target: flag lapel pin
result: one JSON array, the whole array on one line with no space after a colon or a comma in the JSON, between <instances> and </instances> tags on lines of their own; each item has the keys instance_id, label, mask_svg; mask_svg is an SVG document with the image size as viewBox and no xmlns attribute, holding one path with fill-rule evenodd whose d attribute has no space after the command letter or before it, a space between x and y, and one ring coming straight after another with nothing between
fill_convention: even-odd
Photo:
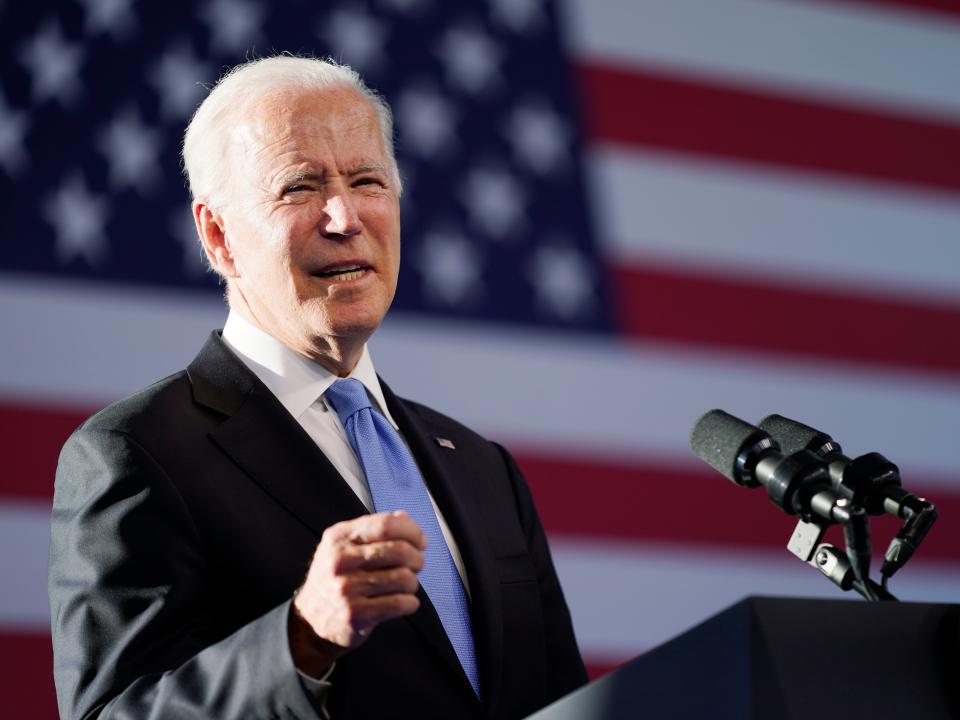
<instances>
[{"instance_id":1,"label":"flag lapel pin","mask_svg":"<svg viewBox=\"0 0 960 720\"><path fill-rule=\"evenodd\" d=\"M455 444L450 440L446 438L438 436L435 436L434 439L437 444L441 447L446 448L452 450L456 449Z\"/></svg>"}]
</instances>

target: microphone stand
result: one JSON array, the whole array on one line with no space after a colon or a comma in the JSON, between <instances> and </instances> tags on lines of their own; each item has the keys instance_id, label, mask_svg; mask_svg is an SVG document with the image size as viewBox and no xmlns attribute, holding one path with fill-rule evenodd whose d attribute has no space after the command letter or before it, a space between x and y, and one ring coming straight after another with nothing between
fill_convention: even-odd
<instances>
[{"instance_id":1,"label":"microphone stand","mask_svg":"<svg viewBox=\"0 0 960 720\"><path fill-rule=\"evenodd\" d=\"M843 591L855 590L868 601L897 601L898 599L883 586L871 580L868 573L857 573L848 556L866 553L869 557L869 535L866 548L849 547L852 532L847 532L848 525L845 524L845 534L848 541L847 553L843 553L834 545L821 542L828 524L814 522L800 519L787 545L787 549L802 561L817 569ZM859 513L853 512L854 517L859 517L858 523L867 522L861 508Z\"/></svg>"}]
</instances>

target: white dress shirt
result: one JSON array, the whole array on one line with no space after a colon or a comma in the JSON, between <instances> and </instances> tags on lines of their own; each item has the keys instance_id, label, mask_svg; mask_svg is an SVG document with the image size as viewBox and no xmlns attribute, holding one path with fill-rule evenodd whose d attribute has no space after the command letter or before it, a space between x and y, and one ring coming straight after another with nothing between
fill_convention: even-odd
<instances>
[{"instance_id":1,"label":"white dress shirt","mask_svg":"<svg viewBox=\"0 0 960 720\"><path fill-rule=\"evenodd\" d=\"M374 503L362 469L335 410L328 403L323 394L339 378L321 365L294 351L235 312L230 311L221 337L247 367L256 375L305 430L367 508L373 513ZM388 408L368 350L365 344L360 360L348 376L363 383L374 408L380 412L399 433L399 429ZM469 598L469 588L460 552L447 524L431 494L430 499L445 540Z\"/></svg>"}]
</instances>

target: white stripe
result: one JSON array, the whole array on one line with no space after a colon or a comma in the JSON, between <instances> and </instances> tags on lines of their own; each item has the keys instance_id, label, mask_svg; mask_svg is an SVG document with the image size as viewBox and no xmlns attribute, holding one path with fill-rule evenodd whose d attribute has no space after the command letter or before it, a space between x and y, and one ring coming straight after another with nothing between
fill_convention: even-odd
<instances>
[{"instance_id":1,"label":"white stripe","mask_svg":"<svg viewBox=\"0 0 960 720\"><path fill-rule=\"evenodd\" d=\"M600 144L586 156L598 235L621 264L653 261L796 285L821 285L844 290L865 290L873 293L938 297L960 304L960 203L952 198L830 178L756 168L737 163L686 159L678 156Z\"/></svg>"},{"instance_id":2,"label":"white stripe","mask_svg":"<svg viewBox=\"0 0 960 720\"><path fill-rule=\"evenodd\" d=\"M661 644L748 595L811 597L860 600L854 592L845 593L816 571L786 552L698 551L662 544L592 542L555 538L550 541L555 563L573 618L582 654L599 658L625 659ZM891 581L890 590L901 599L920 602L956 602L960 596L960 565L950 564L933 565L916 562L901 570Z\"/></svg>"},{"instance_id":3,"label":"white stripe","mask_svg":"<svg viewBox=\"0 0 960 720\"><path fill-rule=\"evenodd\" d=\"M511 328L477 327L396 313L389 318L370 344L378 371L398 393L436 407L484 433L517 447L558 449L566 453L658 457L693 462L687 446L688 432L702 412L717 406L754 423L772 411L806 422L832 434L851 455L877 449L899 464L907 484L914 475L956 484L960 446L954 439L960 415L960 377L931 378L920 374L810 362L791 362L735 352L693 352L649 343ZM217 298L177 298L120 291L74 292L54 282L1 282L0 305L18 310L0 315L0 333L11 349L0 374L0 396L65 403L103 404L185 365L223 315ZM738 318L719 318L718 322L738 322Z\"/></svg>"},{"instance_id":4,"label":"white stripe","mask_svg":"<svg viewBox=\"0 0 960 720\"><path fill-rule=\"evenodd\" d=\"M0 392L41 403L66 404L94 407L133 392L186 366L213 328L222 328L227 315L224 302L212 294L185 291L127 290L104 291L96 284L65 281L46 281L15 274L0 274L0 337L5 337Z\"/></svg>"},{"instance_id":5,"label":"white stripe","mask_svg":"<svg viewBox=\"0 0 960 720\"><path fill-rule=\"evenodd\" d=\"M47 575L50 520L50 508L48 503L24 503L5 501L0 504L0 576L4 590L0 596L0 625L28 631L32 630L49 632L50 624L49 606L47 596Z\"/></svg>"},{"instance_id":6,"label":"white stripe","mask_svg":"<svg viewBox=\"0 0 960 720\"><path fill-rule=\"evenodd\" d=\"M378 367L399 394L423 401L510 445L595 456L670 456L672 462L689 458L688 435L695 421L705 411L717 406L754 423L773 411L814 425L833 435L852 455L878 449L899 464L907 484L911 475L934 475L956 487L960 448L954 437L960 414L960 379L929 380L915 375L804 362L788 362L735 353L697 352L569 334L532 334L525 330L464 328L461 324L426 323L396 316L381 330L373 345ZM739 322L740 318L720 318L720 322Z\"/></svg>"},{"instance_id":7,"label":"white stripe","mask_svg":"<svg viewBox=\"0 0 960 720\"><path fill-rule=\"evenodd\" d=\"M845 3L793 2L762 0L608 0L600 5L594 0L567 0L562 6L569 41L576 55L595 62L652 67L744 85L773 94L800 94L847 104L853 102L960 118L960 23L936 15Z\"/></svg>"}]
</instances>

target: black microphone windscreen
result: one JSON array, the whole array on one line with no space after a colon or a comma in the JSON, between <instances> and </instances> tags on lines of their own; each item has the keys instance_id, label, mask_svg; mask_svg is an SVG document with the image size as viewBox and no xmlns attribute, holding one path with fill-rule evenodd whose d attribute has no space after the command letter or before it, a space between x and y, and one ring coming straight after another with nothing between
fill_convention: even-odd
<instances>
[{"instance_id":1,"label":"black microphone windscreen","mask_svg":"<svg viewBox=\"0 0 960 720\"><path fill-rule=\"evenodd\" d=\"M759 423L758 427L773 437L780 446L782 452L787 455L806 449L816 452L826 443L832 441L829 436L807 425L777 414L773 414L766 417Z\"/></svg>"},{"instance_id":2,"label":"black microphone windscreen","mask_svg":"<svg viewBox=\"0 0 960 720\"><path fill-rule=\"evenodd\" d=\"M756 442L758 430L757 428L719 409L714 409L703 415L697 422L691 431L690 444L694 454L736 484L743 484L737 468L737 458L744 446Z\"/></svg>"}]
</instances>

